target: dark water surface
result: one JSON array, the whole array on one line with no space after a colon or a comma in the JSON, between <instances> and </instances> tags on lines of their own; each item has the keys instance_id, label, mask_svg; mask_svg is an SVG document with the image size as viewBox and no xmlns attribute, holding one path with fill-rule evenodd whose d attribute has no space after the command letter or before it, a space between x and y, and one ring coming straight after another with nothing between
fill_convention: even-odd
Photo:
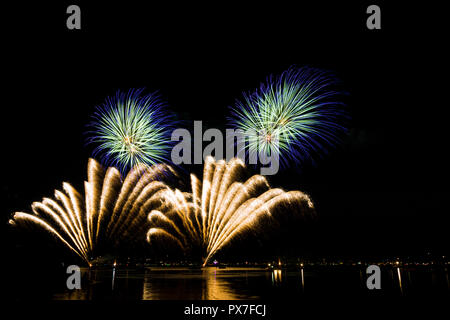
<instances>
[{"instance_id":1,"label":"dark water surface","mask_svg":"<svg viewBox=\"0 0 450 320\"><path fill-rule=\"evenodd\" d=\"M444 267L398 268L388 268L382 269L381 290L367 290L366 285L366 274L364 268L324 268L312 270L307 269L289 270L268 270L257 268L230 268L221 269L214 267L200 269L176 268L153 268L131 269L114 268L94 270L82 269L82 288L78 290L69 290L61 287L50 294L51 299L64 300L182 300L200 299L221 300L250 299L293 299L304 296L376 295L387 296L418 295L433 295L444 296L449 295L450 289L448 269Z\"/></svg>"}]
</instances>

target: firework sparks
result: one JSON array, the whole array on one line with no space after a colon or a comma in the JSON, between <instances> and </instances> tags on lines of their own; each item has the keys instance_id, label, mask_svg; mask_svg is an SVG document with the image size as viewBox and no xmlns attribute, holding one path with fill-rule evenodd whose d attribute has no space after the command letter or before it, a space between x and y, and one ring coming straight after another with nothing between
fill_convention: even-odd
<instances>
[{"instance_id":1,"label":"firework sparks","mask_svg":"<svg viewBox=\"0 0 450 320\"><path fill-rule=\"evenodd\" d=\"M53 235L88 263L96 252L96 248L102 243L107 241L113 246L124 242L145 241L145 233L149 226L146 215L154 209L160 209L162 204L160 196L162 190L167 189L166 182L176 175L172 168L162 164L150 166L139 164L133 167L123 181L117 168L111 167L105 171L101 165L93 159L88 160L88 179L85 183L85 193L84 197L68 183L63 183L63 191L55 190L55 199L45 198L40 202L33 203L31 207L34 214L16 212L10 222L12 226L31 227L39 227Z\"/></svg>"},{"instance_id":2,"label":"firework sparks","mask_svg":"<svg viewBox=\"0 0 450 320\"><path fill-rule=\"evenodd\" d=\"M167 154L171 145L170 130L174 125L173 117L165 111L165 106L156 94L141 96L142 90L130 90L127 94L118 91L116 96L107 98L103 105L97 108L90 126L94 130L89 133L88 143L97 145L94 151L94 156L99 156L106 165L119 167L122 174L139 163L151 165L168 161Z\"/></svg>"},{"instance_id":3,"label":"firework sparks","mask_svg":"<svg viewBox=\"0 0 450 320\"><path fill-rule=\"evenodd\" d=\"M244 150L251 152L269 155L274 153L279 155L280 163L285 165L291 160L298 163L307 159L314 161L315 157L319 156L329 148L337 144L346 129L343 125L347 116L339 97L343 94L333 89L336 85L336 79L327 72L311 68L298 68L292 67L277 77L269 77L266 84L262 84L260 88L251 94L244 94L244 101L239 101L232 110L232 114L229 120L232 126L243 131L248 134L248 142Z\"/></svg>"},{"instance_id":4,"label":"firework sparks","mask_svg":"<svg viewBox=\"0 0 450 320\"><path fill-rule=\"evenodd\" d=\"M313 203L307 195L299 191L286 192L280 189L271 189L266 179L260 175L253 176L244 182L241 181L245 168L244 163L236 157L227 163L222 160L216 162L212 157L208 157L205 162L202 182L193 175L191 177L192 193L183 193L178 190L165 189L159 194L164 199L164 205L159 209L154 210L147 216L151 226L147 233L147 241L151 243L160 239L171 240L184 250L189 250L195 247L200 247L204 254L204 265L219 250L229 243L234 238L260 226L265 219L276 219L277 214L290 212L306 215L315 213Z\"/></svg>"}]
</instances>

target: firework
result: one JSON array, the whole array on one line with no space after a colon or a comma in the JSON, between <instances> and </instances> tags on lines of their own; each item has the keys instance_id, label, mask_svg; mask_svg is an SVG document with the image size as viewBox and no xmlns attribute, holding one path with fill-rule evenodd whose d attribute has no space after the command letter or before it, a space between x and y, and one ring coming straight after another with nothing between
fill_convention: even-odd
<instances>
[{"instance_id":1,"label":"firework","mask_svg":"<svg viewBox=\"0 0 450 320\"><path fill-rule=\"evenodd\" d=\"M191 175L191 193L186 193L168 188L163 190L160 195L163 200L160 209L154 209L149 213L148 218L151 226L147 233L147 241L151 243L160 239L172 241L184 250L192 250L199 247L203 252L204 264L218 251L238 236L257 229L264 225L265 221L271 221L278 218L280 214L299 214L307 217L314 213L313 203L307 195L299 191L286 192L277 188L271 189L265 177L259 175L255 175L243 182L245 168L244 163L236 157L227 163L223 160L215 161L212 157L208 157L205 162L202 183L195 175Z\"/></svg>"},{"instance_id":2,"label":"firework","mask_svg":"<svg viewBox=\"0 0 450 320\"><path fill-rule=\"evenodd\" d=\"M68 183L63 183L63 191L56 190L54 199L45 198L40 202L33 203L31 207L33 214L16 212L9 223L15 226L41 228L53 235L88 263L96 252L96 248L101 244L107 243L112 246L139 241L145 242L145 233L149 226L147 222L147 214L153 209L159 209L161 202L159 195L161 191L167 188L166 182L177 175L172 168L162 164L151 166L140 164L134 166L123 181L119 171L112 166L106 170L94 159L88 159L88 181L84 182L85 190L84 197L73 187Z\"/></svg>"},{"instance_id":3,"label":"firework","mask_svg":"<svg viewBox=\"0 0 450 320\"><path fill-rule=\"evenodd\" d=\"M94 156L99 156L105 165L118 167L123 174L130 168L141 163L149 165L166 162L171 142L170 137L170 129L174 126L173 117L165 111L165 106L156 94L141 96L142 90L130 90L128 94L118 91L116 96L107 98L104 104L97 108L90 126L93 130L89 132L88 143L95 143Z\"/></svg>"},{"instance_id":4,"label":"firework","mask_svg":"<svg viewBox=\"0 0 450 320\"><path fill-rule=\"evenodd\" d=\"M291 160L297 164L309 158L314 162L314 158L319 156L338 143L342 135L346 130L342 124L347 117L343 104L340 100L341 92L335 90L337 83L336 79L329 73L317 69L292 67L277 77L269 77L266 83L261 85L260 89L250 94L244 94L244 101L237 101L236 106L231 109L230 123L235 129L239 129L247 133L248 141L244 151L268 155L274 153L278 155L281 163L285 165Z\"/></svg>"}]
</instances>

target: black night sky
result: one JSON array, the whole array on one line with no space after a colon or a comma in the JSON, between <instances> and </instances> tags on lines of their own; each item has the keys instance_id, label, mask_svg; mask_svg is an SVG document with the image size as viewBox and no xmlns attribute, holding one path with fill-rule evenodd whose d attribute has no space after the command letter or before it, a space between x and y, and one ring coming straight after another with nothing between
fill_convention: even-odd
<instances>
[{"instance_id":1,"label":"black night sky","mask_svg":"<svg viewBox=\"0 0 450 320\"><path fill-rule=\"evenodd\" d=\"M28 252L23 237L19 248L6 223L14 211L28 211L31 203L51 194L66 180L80 188L86 176L86 164L93 148L85 145L85 127L96 106L119 89L146 88L148 92L158 90L179 118L187 121L202 120L205 126L224 128L228 109L243 92L254 89L271 74L278 74L292 65L306 65L335 71L349 94L347 103L351 117L349 132L342 145L314 167L291 168L269 179L272 185L305 191L311 195L317 207L319 218L316 223L299 229L294 238L284 235L282 253L309 254L320 256L384 256L448 254L449 198L447 147L448 127L444 112L448 100L438 99L448 79L435 76L444 72L443 59L446 55L441 46L443 40L432 17L426 23L417 16L420 10L383 4L382 30L366 30L366 3L333 5L322 3L316 5L258 4L244 7L223 2L207 5L193 4L138 5L127 2L94 6L86 1L76 1L82 5L82 31L68 31L65 26L65 9L69 3L18 5L8 11L8 31L3 41L2 51L6 53L2 101L2 196L1 207L2 233L8 236L7 253ZM423 14L433 14L424 9Z\"/></svg>"}]
</instances>

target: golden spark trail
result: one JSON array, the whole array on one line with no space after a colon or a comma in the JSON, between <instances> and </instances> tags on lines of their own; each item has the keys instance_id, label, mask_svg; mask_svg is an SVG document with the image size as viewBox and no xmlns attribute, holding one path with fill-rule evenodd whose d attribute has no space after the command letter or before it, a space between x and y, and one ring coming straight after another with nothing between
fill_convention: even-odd
<instances>
[{"instance_id":1,"label":"golden spark trail","mask_svg":"<svg viewBox=\"0 0 450 320\"><path fill-rule=\"evenodd\" d=\"M314 205L307 195L299 191L286 192L281 189L271 189L266 179L260 175L255 175L243 181L245 165L240 159L233 159L227 163L222 160L216 161L211 157L206 157L203 173L203 181L199 180L195 175L191 174L191 194L184 193L168 188L160 195L163 205L155 212L149 213L148 219L151 225L147 233L147 239L149 243L166 238L173 241L184 250L188 251L199 245L204 255L204 266L212 256L238 236L257 229L261 226L264 219L277 219L278 215L297 214L304 216L314 214Z\"/></svg>"},{"instance_id":2,"label":"golden spark trail","mask_svg":"<svg viewBox=\"0 0 450 320\"><path fill-rule=\"evenodd\" d=\"M35 224L39 226L58 238L70 249L82 258L86 260L88 258L71 246L58 232L42 219L33 215L26 213L20 212L16 212L13 217L13 219L8 222L12 225L17 225L26 224L30 222Z\"/></svg>"},{"instance_id":3,"label":"golden spark trail","mask_svg":"<svg viewBox=\"0 0 450 320\"><path fill-rule=\"evenodd\" d=\"M32 204L33 214L16 212L10 221L11 226L21 226L42 228L54 236L88 263L98 254L97 249L100 244L108 241L111 246L138 241L145 243L146 231L151 226L146 216L155 209L165 209L161 202L164 200L162 191L168 189L166 182L170 181L176 174L168 165L155 165L151 167L141 164L134 167L128 174L123 182L118 170L112 167L105 170L95 159L88 159L88 181L84 182L85 190L84 197L67 182L63 182L63 191L55 190L55 200L44 197L42 202L36 202ZM189 205L185 205L184 210L190 210Z\"/></svg>"}]
</instances>

